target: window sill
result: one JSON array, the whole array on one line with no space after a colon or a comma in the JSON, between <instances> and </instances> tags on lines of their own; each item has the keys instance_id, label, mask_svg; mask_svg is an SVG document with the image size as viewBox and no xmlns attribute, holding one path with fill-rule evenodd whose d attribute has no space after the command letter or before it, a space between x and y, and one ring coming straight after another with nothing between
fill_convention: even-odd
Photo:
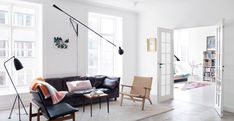
<instances>
[{"instance_id":1,"label":"window sill","mask_svg":"<svg viewBox=\"0 0 234 121\"><path fill-rule=\"evenodd\" d=\"M0 92L0 96L14 95L16 94L15 90L10 90L9 92L9 88L7 91L7 89L5 90L1 90ZM18 93L21 94L29 93L29 89L27 88L23 88L21 89L17 89Z\"/></svg>"}]
</instances>

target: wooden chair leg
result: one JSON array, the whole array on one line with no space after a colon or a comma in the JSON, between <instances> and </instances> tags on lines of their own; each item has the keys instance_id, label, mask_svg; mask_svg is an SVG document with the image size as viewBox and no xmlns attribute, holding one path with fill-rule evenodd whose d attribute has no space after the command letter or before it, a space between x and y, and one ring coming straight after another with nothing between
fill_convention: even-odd
<instances>
[{"instance_id":1,"label":"wooden chair leg","mask_svg":"<svg viewBox=\"0 0 234 121\"><path fill-rule=\"evenodd\" d=\"M38 109L37 112L37 121L40 121L40 109Z\"/></svg>"},{"instance_id":2,"label":"wooden chair leg","mask_svg":"<svg viewBox=\"0 0 234 121\"><path fill-rule=\"evenodd\" d=\"M75 113L72 113L72 114L73 119L72 117L73 121L75 121Z\"/></svg>"},{"instance_id":3,"label":"wooden chair leg","mask_svg":"<svg viewBox=\"0 0 234 121\"><path fill-rule=\"evenodd\" d=\"M121 94L121 99L120 106L122 106L123 100L123 94Z\"/></svg>"},{"instance_id":4,"label":"wooden chair leg","mask_svg":"<svg viewBox=\"0 0 234 121\"><path fill-rule=\"evenodd\" d=\"M29 113L29 121L32 121L32 104L30 102Z\"/></svg>"},{"instance_id":5,"label":"wooden chair leg","mask_svg":"<svg viewBox=\"0 0 234 121\"><path fill-rule=\"evenodd\" d=\"M152 106L152 102L150 98L148 98L149 101Z\"/></svg>"},{"instance_id":6,"label":"wooden chair leg","mask_svg":"<svg viewBox=\"0 0 234 121\"><path fill-rule=\"evenodd\" d=\"M142 112L144 110L145 98L146 97L143 97L142 104Z\"/></svg>"}]
</instances>

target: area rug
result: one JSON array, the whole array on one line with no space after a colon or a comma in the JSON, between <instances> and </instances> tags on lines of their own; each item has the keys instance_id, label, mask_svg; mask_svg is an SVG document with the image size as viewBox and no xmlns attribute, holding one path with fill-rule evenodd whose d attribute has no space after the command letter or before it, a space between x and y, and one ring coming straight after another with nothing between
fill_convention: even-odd
<instances>
[{"instance_id":1,"label":"area rug","mask_svg":"<svg viewBox=\"0 0 234 121\"><path fill-rule=\"evenodd\" d=\"M157 115L173 110L173 107L167 104L156 104L153 99L153 105L150 105L148 101L146 100L145 106L145 110L143 112L141 109L141 102L135 102L127 100L124 100L122 108L120 105L120 101L118 100L119 101L114 101L110 102L110 112L108 115L106 107L106 102L102 103L102 107L103 108L99 109L98 105L93 106L96 107L93 111L93 117L90 117L90 113L89 106L86 106L86 109L84 113L81 109L81 111L77 113L77 121L132 121L139 120L153 116Z\"/></svg>"},{"instance_id":2,"label":"area rug","mask_svg":"<svg viewBox=\"0 0 234 121\"><path fill-rule=\"evenodd\" d=\"M197 88L206 86L211 85L209 83L201 82L186 82L182 88L180 89L183 90L189 90Z\"/></svg>"},{"instance_id":3,"label":"area rug","mask_svg":"<svg viewBox=\"0 0 234 121\"><path fill-rule=\"evenodd\" d=\"M76 113L76 121L134 121L143 119L157 115L173 110L173 107L168 104L157 104L155 100L153 99L152 98L153 104L154 105L150 105L147 99L145 105L145 110L143 111L141 111L141 102L135 102L128 100L124 100L123 105L121 108L119 98L118 101L111 101L110 104L110 111L108 115L107 111L106 102L103 102L102 105L101 109L99 109L99 105L98 104L94 104L93 107L93 115L91 118L90 113L90 109L89 105L86 106L85 111L84 113L81 107L79 110L80 111ZM13 112L12 119L7 119L7 117L6 115L8 115L9 111L5 111L5 112L5 116L3 112L1 112L0 116L2 115L5 119L7 121L14 121L18 120L18 115L15 115ZM22 120L24 121L28 121L28 116L26 115L22 115ZM46 121L46 120L42 115L41 117L41 121ZM33 121L36 121L36 118L34 118Z\"/></svg>"}]
</instances>

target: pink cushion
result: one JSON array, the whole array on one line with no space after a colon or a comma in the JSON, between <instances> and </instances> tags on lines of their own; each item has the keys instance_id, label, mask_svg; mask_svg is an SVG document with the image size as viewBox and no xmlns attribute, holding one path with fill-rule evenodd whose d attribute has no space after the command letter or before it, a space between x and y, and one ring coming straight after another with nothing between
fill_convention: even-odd
<instances>
[{"instance_id":1,"label":"pink cushion","mask_svg":"<svg viewBox=\"0 0 234 121\"><path fill-rule=\"evenodd\" d=\"M68 89L69 92L75 91L79 91L83 90L92 89L92 84L91 86L90 80L85 80L79 81L80 80L76 81L66 82Z\"/></svg>"}]
</instances>

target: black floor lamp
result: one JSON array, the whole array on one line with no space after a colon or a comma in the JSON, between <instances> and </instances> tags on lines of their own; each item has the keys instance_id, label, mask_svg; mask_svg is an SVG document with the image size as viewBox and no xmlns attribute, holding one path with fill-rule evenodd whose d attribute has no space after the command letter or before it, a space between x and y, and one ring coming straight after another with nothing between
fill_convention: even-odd
<instances>
[{"instance_id":1,"label":"black floor lamp","mask_svg":"<svg viewBox=\"0 0 234 121\"><path fill-rule=\"evenodd\" d=\"M82 25L86 28L94 33L100 37L105 40L109 43L115 47L119 48L118 49L118 53L121 55L124 54L124 50L119 46L118 46L110 41L110 40L107 39L97 32L92 29L88 26L83 23L66 12L54 4L53 7L59 10L71 18L69 19L72 25L74 30L75 30L76 35L78 36L78 23ZM76 24L76 26L74 26L73 22L77 23Z\"/></svg>"},{"instance_id":2,"label":"black floor lamp","mask_svg":"<svg viewBox=\"0 0 234 121\"><path fill-rule=\"evenodd\" d=\"M14 84L10 75L6 67L6 63L12 59L14 59L14 64L15 68L17 71L23 68L23 67L20 61L16 58L14 57L16 56L12 56L12 57L8 59L8 60L4 62L4 66L7 73L14 88L16 92L16 96L12 107L11 110L10 114L8 118L9 120L11 117L11 115L15 105L17 99L18 103L19 117L19 121L21 121L20 112L20 105L21 103L23 107L25 112L26 112L27 116L28 114L23 103L17 90L15 85Z\"/></svg>"}]
</instances>

